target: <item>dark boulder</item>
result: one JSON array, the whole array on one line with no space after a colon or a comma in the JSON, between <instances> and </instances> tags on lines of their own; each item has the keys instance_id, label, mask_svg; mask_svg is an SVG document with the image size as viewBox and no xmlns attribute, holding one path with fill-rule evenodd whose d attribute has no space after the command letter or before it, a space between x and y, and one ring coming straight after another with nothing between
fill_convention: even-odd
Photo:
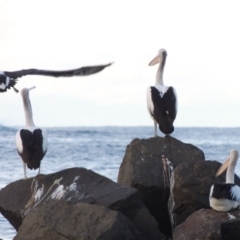
<instances>
[{"instance_id":1,"label":"dark boulder","mask_svg":"<svg viewBox=\"0 0 240 240\"><path fill-rule=\"evenodd\" d=\"M240 210L236 210L231 212L218 212L214 210L210 209L200 209L188 217L186 221L185 221L174 229L173 236L173 240L222 240L221 235L221 223L238 217L239 219ZM240 238L236 238L238 239L230 239L232 240L236 240L240 239Z\"/></svg>"},{"instance_id":2,"label":"dark boulder","mask_svg":"<svg viewBox=\"0 0 240 240\"><path fill-rule=\"evenodd\" d=\"M170 136L167 136L163 138L159 137L147 139L134 139L127 147L125 155L119 171L118 179L118 183L133 187L139 190L143 200L150 212L158 222L160 231L164 233L166 236L171 237L172 233L170 220L168 210L168 202L170 190L170 180L171 172L180 164L184 162L189 163L187 162L204 160L204 153L196 147L190 144L186 144Z\"/></svg>"},{"instance_id":3,"label":"dark boulder","mask_svg":"<svg viewBox=\"0 0 240 240\"><path fill-rule=\"evenodd\" d=\"M235 219L224 222L221 223L221 234L222 240L235 240L233 239L239 240L240 238L240 219L238 215L238 219Z\"/></svg>"},{"instance_id":4,"label":"dark boulder","mask_svg":"<svg viewBox=\"0 0 240 240\"><path fill-rule=\"evenodd\" d=\"M178 166L173 172L171 178L171 190L169 202L169 211L173 228L180 224L184 221L194 212L200 209L205 208L210 208L209 201L209 195L211 186L213 182L225 182L225 174L223 174L219 177L216 178L215 175L221 164L216 161L198 161L194 162L184 163ZM235 176L236 183L240 183L239 177Z\"/></svg>"},{"instance_id":5,"label":"dark boulder","mask_svg":"<svg viewBox=\"0 0 240 240\"><path fill-rule=\"evenodd\" d=\"M58 201L49 201L49 202L37 208L26 216L14 240L36 240L40 239L49 240L79 240L94 239L105 240L109 239L120 240L146 240L137 229L136 230L132 222L119 212L111 210L105 207L86 203L80 203L72 204L68 202Z\"/></svg>"},{"instance_id":6,"label":"dark boulder","mask_svg":"<svg viewBox=\"0 0 240 240\"><path fill-rule=\"evenodd\" d=\"M140 232L148 239L165 239L158 229L157 227L157 223L152 217L142 201L139 193L136 189L120 185L90 170L87 170L83 168L71 168L52 174L39 176L25 180L19 180L8 185L0 191L0 212L13 226L17 230L21 225L24 217L33 210L52 199L64 201L68 201L71 203L85 202L91 204L103 206L120 212L129 219Z\"/></svg>"}]
</instances>

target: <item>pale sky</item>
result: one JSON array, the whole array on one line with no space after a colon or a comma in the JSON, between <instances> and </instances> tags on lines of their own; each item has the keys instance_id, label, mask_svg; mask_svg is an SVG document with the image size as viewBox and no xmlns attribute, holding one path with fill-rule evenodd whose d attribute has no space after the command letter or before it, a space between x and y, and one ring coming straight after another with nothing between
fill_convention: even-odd
<instances>
[{"instance_id":1,"label":"pale sky","mask_svg":"<svg viewBox=\"0 0 240 240\"><path fill-rule=\"evenodd\" d=\"M148 113L146 103L146 91L149 85L154 85L157 66L149 67L148 64L157 53L160 48L165 48L168 53L164 74L164 84L174 86L178 96L178 114L174 123L175 127L190 126L233 127L240 126L240 96L239 92L240 80L240 26L239 1L225 1L203 0L199 1L185 0L168 1L156 0L118 0L43 0L39 1L27 0L0 0L0 71L11 71L32 68L55 70L63 70L77 68L82 66L108 63L114 61L114 65L95 75L84 77L62 78L55 78L39 76L35 77L31 76L20 78L16 87L21 90L22 88L36 86L30 93L34 117L34 121L37 126L104 126L108 125L129 126L152 126L153 122ZM12 90L0 95L1 100L0 123L7 126L22 126L25 122L21 97Z\"/></svg>"}]
</instances>

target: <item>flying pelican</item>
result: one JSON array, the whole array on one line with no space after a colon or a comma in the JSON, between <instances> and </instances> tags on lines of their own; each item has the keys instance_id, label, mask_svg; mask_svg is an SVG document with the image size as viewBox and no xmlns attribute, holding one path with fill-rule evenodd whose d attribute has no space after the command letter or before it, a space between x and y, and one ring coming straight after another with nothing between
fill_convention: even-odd
<instances>
[{"instance_id":1,"label":"flying pelican","mask_svg":"<svg viewBox=\"0 0 240 240\"><path fill-rule=\"evenodd\" d=\"M223 164L219 169L216 174L216 176L219 176L227 167L226 179L226 183L215 183L211 186L209 198L210 202L210 206L214 209L218 211L223 211L225 212L234 209L238 208L240 205L240 188L238 185L234 184L234 172L237 162L239 155L238 151L236 150L231 150L229 156Z\"/></svg>"},{"instance_id":2,"label":"flying pelican","mask_svg":"<svg viewBox=\"0 0 240 240\"><path fill-rule=\"evenodd\" d=\"M157 137L157 123L159 126L160 131L166 134L171 134L174 130L173 123L176 117L177 113L177 97L175 89L171 86L164 86L163 81L163 76L164 68L166 61L167 53L165 49L160 49L157 56L149 63L149 67L159 63L159 66L157 71L156 78L155 86L150 86L147 90L147 102L148 110L150 115L153 119L154 123L154 136Z\"/></svg>"},{"instance_id":3,"label":"flying pelican","mask_svg":"<svg viewBox=\"0 0 240 240\"><path fill-rule=\"evenodd\" d=\"M29 69L10 72L6 71L2 72L0 72L0 92L6 92L7 90L8 89L12 88L16 91L14 92L19 92L15 87L16 82L20 76L21 77L28 75L41 75L55 77L62 77L81 76L85 76L93 74L98 72L111 65L113 63L109 63L109 64L102 65L90 66L82 67L77 69L60 71L45 70L35 69Z\"/></svg>"},{"instance_id":4,"label":"flying pelican","mask_svg":"<svg viewBox=\"0 0 240 240\"><path fill-rule=\"evenodd\" d=\"M38 169L38 174L40 174L40 165L43 158L47 151L47 137L45 132L39 128L35 127L33 120L33 115L30 101L29 96L29 91L35 88L35 86L31 88L25 88L21 90L21 95L22 97L26 123L24 128L20 130L16 133L16 139L15 137L17 151L21 158L23 163L24 179L28 178L27 177L26 172L26 165L30 169Z\"/></svg>"}]
</instances>

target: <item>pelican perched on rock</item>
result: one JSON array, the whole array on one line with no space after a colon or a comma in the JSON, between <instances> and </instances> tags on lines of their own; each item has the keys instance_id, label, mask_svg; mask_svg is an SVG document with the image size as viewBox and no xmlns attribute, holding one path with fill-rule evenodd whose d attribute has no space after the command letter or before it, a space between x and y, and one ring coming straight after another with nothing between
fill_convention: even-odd
<instances>
[{"instance_id":1,"label":"pelican perched on rock","mask_svg":"<svg viewBox=\"0 0 240 240\"><path fill-rule=\"evenodd\" d=\"M6 92L8 89L13 88L17 93L18 91L15 87L16 82L20 76L21 77L28 75L39 75L55 77L62 77L81 76L85 76L93 74L99 72L105 68L106 67L111 65L113 63L109 63L109 64L102 65L90 66L82 67L77 69L60 71L47 70L33 69L29 69L9 72L9 71L0 72L0 92Z\"/></svg>"},{"instance_id":2,"label":"pelican perched on rock","mask_svg":"<svg viewBox=\"0 0 240 240\"><path fill-rule=\"evenodd\" d=\"M147 90L147 104L150 115L153 119L154 123L154 136L157 137L157 124L158 124L160 131L166 134L171 134L174 130L173 123L176 117L177 113L177 97L175 89L171 86L164 86L163 81L163 74L166 61L167 53L165 49L160 49L157 56L149 63L149 67L159 63L159 66L157 71L156 78L155 86L150 86Z\"/></svg>"},{"instance_id":3,"label":"pelican perched on rock","mask_svg":"<svg viewBox=\"0 0 240 240\"><path fill-rule=\"evenodd\" d=\"M218 211L225 211L223 212L229 211L233 209L239 208L240 204L240 188L238 185L234 184L234 173L237 162L239 155L238 151L236 150L231 150L229 156L220 168L216 174L216 176L219 176L223 171L227 169L226 178L226 183L214 183L211 187L209 198L210 202L210 206L214 209Z\"/></svg>"},{"instance_id":4,"label":"pelican perched on rock","mask_svg":"<svg viewBox=\"0 0 240 240\"><path fill-rule=\"evenodd\" d=\"M21 90L21 95L22 97L26 123L25 122L25 127L20 130L16 133L16 145L17 151L21 158L23 162L24 175L24 179L28 178L27 177L26 172L26 165L30 169L38 169L38 174L40 174L40 165L43 158L47 151L47 137L45 132L39 128L36 127L33 121L33 115L30 101L29 96L29 91L36 87L31 88L25 88Z\"/></svg>"}]
</instances>

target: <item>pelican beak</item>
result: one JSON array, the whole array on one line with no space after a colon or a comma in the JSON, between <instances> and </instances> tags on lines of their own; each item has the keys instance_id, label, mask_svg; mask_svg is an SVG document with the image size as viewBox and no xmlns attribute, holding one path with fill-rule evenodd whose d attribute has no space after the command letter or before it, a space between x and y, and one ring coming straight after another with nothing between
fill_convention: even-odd
<instances>
[{"instance_id":1,"label":"pelican beak","mask_svg":"<svg viewBox=\"0 0 240 240\"><path fill-rule=\"evenodd\" d=\"M153 66L159 63L160 63L160 58L158 54L157 56L152 59L148 65L151 66Z\"/></svg>"},{"instance_id":2,"label":"pelican beak","mask_svg":"<svg viewBox=\"0 0 240 240\"><path fill-rule=\"evenodd\" d=\"M32 86L34 87L28 88L29 91L35 88L36 88L36 86Z\"/></svg>"},{"instance_id":3,"label":"pelican beak","mask_svg":"<svg viewBox=\"0 0 240 240\"><path fill-rule=\"evenodd\" d=\"M218 176L225 171L228 167L230 162L230 159L229 156L218 170L215 176L217 177Z\"/></svg>"}]
</instances>

